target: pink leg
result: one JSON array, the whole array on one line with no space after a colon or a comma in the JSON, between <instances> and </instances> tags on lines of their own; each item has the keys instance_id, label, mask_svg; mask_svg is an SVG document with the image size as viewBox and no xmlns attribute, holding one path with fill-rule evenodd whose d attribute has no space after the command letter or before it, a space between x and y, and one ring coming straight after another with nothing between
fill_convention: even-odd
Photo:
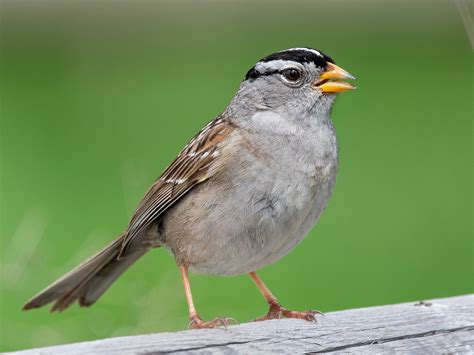
<instances>
[{"instance_id":1,"label":"pink leg","mask_svg":"<svg viewBox=\"0 0 474 355\"><path fill-rule=\"evenodd\" d=\"M259 276L255 272L251 272L249 275L255 283L258 288L270 307L267 315L257 318L256 321L260 321L273 319L290 318L296 318L316 322L316 314L323 314L318 311L312 310L300 312L298 311L292 311L288 310L280 305L277 299L271 292L267 287Z\"/></svg>"},{"instance_id":2,"label":"pink leg","mask_svg":"<svg viewBox=\"0 0 474 355\"><path fill-rule=\"evenodd\" d=\"M225 327L236 320L229 318L217 318L212 321L203 321L199 316L194 305L189 280L188 267L183 266L179 266L180 270L183 281L186 297L189 309L189 316L190 322L188 328L192 329L211 328L215 328L221 326Z\"/></svg>"}]
</instances>

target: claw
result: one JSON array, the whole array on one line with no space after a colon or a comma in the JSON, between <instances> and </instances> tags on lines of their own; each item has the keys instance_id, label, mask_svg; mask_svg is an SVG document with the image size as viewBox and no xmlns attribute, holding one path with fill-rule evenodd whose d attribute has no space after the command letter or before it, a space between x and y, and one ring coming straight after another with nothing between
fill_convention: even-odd
<instances>
[{"instance_id":1,"label":"claw","mask_svg":"<svg viewBox=\"0 0 474 355\"><path fill-rule=\"evenodd\" d=\"M310 310L301 312L299 311L290 311L278 304L272 304L267 315L255 319L255 321L261 321L274 319L291 318L302 319L313 322L317 323L316 315L323 315L323 313L319 311L315 310Z\"/></svg>"},{"instance_id":2,"label":"claw","mask_svg":"<svg viewBox=\"0 0 474 355\"><path fill-rule=\"evenodd\" d=\"M231 317L228 317L223 319L227 326L228 325L239 325L239 323L236 319Z\"/></svg>"},{"instance_id":3,"label":"claw","mask_svg":"<svg viewBox=\"0 0 474 355\"><path fill-rule=\"evenodd\" d=\"M188 329L209 329L216 328L221 326L227 329L227 326L231 325L231 323L238 324L238 322L233 318L215 318L214 320L210 321L204 321L197 315L190 317L190 322L188 326Z\"/></svg>"}]
</instances>

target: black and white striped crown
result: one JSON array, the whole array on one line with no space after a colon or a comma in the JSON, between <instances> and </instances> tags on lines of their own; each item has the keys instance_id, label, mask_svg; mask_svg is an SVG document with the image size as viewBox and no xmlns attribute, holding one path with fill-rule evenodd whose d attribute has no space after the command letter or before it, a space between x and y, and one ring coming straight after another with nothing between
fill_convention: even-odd
<instances>
[{"instance_id":1,"label":"black and white striped crown","mask_svg":"<svg viewBox=\"0 0 474 355\"><path fill-rule=\"evenodd\" d=\"M251 79L255 79L261 76L271 75L278 72L286 64L284 63L290 61L304 64L312 62L316 67L325 68L328 62L334 63L331 57L315 49L301 47L303 48L292 48L276 52L263 58L252 67L247 73L245 77L246 80Z\"/></svg>"}]
</instances>

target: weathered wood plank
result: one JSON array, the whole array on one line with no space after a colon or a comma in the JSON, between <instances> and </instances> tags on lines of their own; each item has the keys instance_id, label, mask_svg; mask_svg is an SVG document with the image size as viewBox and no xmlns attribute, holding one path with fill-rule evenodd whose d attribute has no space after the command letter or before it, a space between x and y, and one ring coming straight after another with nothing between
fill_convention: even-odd
<instances>
[{"instance_id":1,"label":"weathered wood plank","mask_svg":"<svg viewBox=\"0 0 474 355\"><path fill-rule=\"evenodd\" d=\"M22 351L14 354L96 354L201 353L211 354L216 353L301 353L305 352L324 353L459 353L474 353L474 295L433 300L422 304L414 302L410 303L333 312L318 318L318 324L295 320L279 320L255 323L247 323L225 329L184 331L173 333L164 333L116 338Z\"/></svg>"},{"instance_id":2,"label":"weathered wood plank","mask_svg":"<svg viewBox=\"0 0 474 355\"><path fill-rule=\"evenodd\" d=\"M473 340L473 330L462 329L452 332L448 332L440 334L434 334L430 333L426 335L418 335L413 338L397 340L385 340L383 344L378 343L360 346L354 346L354 343L351 347L333 351L329 349L326 351L335 354L370 354L391 353L404 354L408 353L419 354L448 354L452 353L459 354L473 354L472 342ZM466 334L471 331L471 334Z\"/></svg>"}]
</instances>

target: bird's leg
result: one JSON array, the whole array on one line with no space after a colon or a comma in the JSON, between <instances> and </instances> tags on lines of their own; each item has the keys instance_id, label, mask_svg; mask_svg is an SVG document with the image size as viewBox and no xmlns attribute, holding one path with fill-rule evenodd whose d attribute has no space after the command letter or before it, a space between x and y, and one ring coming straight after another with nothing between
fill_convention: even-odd
<instances>
[{"instance_id":1,"label":"bird's leg","mask_svg":"<svg viewBox=\"0 0 474 355\"><path fill-rule=\"evenodd\" d=\"M307 320L316 322L316 314L322 314L321 312L312 310L300 312L298 311L292 311L288 310L280 305L277 299L271 292L267 287L259 276L254 272L250 272L249 275L255 283L258 288L270 307L267 315L255 319L255 321L259 321L275 319L288 318L295 318Z\"/></svg>"},{"instance_id":2,"label":"bird's leg","mask_svg":"<svg viewBox=\"0 0 474 355\"><path fill-rule=\"evenodd\" d=\"M236 321L231 318L217 318L212 321L203 321L198 314L194 305L189 280L188 267L184 266L179 266L182 278L189 310L189 316L190 322L188 328L192 329L211 328L215 328L221 326L225 327L231 323Z\"/></svg>"}]
</instances>

